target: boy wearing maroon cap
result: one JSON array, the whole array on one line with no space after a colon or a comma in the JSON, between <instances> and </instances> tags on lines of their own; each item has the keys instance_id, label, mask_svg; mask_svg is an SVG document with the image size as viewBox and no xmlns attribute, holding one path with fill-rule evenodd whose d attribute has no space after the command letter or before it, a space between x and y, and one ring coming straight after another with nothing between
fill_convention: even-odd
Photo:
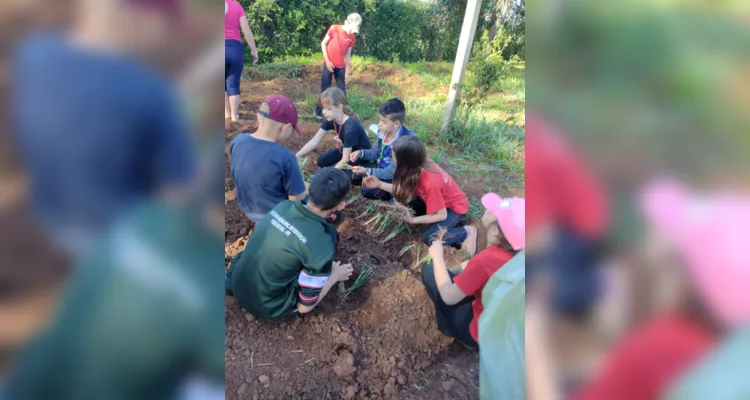
<instances>
[{"instance_id":1,"label":"boy wearing maroon cap","mask_svg":"<svg viewBox=\"0 0 750 400\"><path fill-rule=\"evenodd\" d=\"M250 219L257 223L281 201L302 199L306 191L304 180L295 154L282 145L295 132L301 136L298 124L298 114L294 103L289 99L280 95L271 95L264 100L257 112L259 124L257 132L250 134L240 134L231 141L230 148L230 170L236 189L237 204Z\"/></svg>"}]
</instances>

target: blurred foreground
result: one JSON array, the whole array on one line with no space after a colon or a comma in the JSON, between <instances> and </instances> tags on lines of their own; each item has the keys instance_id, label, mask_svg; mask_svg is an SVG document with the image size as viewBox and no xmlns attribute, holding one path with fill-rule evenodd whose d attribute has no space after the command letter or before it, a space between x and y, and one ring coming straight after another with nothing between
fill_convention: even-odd
<instances>
[{"instance_id":1,"label":"blurred foreground","mask_svg":"<svg viewBox=\"0 0 750 400\"><path fill-rule=\"evenodd\" d=\"M743 288L750 287L750 259L745 232L750 221L750 123L749 27L750 7L747 2L671 1L598 2L580 0L567 2L543 1L529 3L527 28L528 46L527 91L529 110L527 117L527 213L529 244L527 263L527 357L530 399L687 399L710 398L737 399L750 397L750 386L735 371L746 370L750 352L747 327L750 322L750 298Z\"/></svg>"},{"instance_id":2,"label":"blurred foreground","mask_svg":"<svg viewBox=\"0 0 750 400\"><path fill-rule=\"evenodd\" d=\"M211 282L209 260L222 261L223 189L223 126L219 111L206 107L221 100L205 97L206 88L220 86L220 7L207 7L204 2L120 0L45 0L36 2L10 2L0 7L0 91L4 105L0 119L0 397L21 398L56 398L110 397L171 398L180 390L200 398L223 396L223 298L220 294L221 273ZM200 380L180 385L191 374Z\"/></svg>"}]
</instances>

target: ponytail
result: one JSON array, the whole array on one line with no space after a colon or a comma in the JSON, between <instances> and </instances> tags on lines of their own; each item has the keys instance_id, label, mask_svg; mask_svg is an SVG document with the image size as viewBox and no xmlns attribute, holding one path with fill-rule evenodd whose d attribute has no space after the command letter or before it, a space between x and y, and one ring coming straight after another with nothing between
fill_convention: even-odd
<instances>
[{"instance_id":1,"label":"ponytail","mask_svg":"<svg viewBox=\"0 0 750 400\"><path fill-rule=\"evenodd\" d=\"M336 87L331 87L327 89L320 95L319 102L322 107L328 104L335 106L342 105L344 113L349 116L359 120L360 118L348 103L347 98L343 91Z\"/></svg>"},{"instance_id":2,"label":"ponytail","mask_svg":"<svg viewBox=\"0 0 750 400\"><path fill-rule=\"evenodd\" d=\"M351 106L347 105L344 105L343 108L343 112L347 115L351 117L353 117L358 120L360 119L358 115L356 113Z\"/></svg>"}]
</instances>

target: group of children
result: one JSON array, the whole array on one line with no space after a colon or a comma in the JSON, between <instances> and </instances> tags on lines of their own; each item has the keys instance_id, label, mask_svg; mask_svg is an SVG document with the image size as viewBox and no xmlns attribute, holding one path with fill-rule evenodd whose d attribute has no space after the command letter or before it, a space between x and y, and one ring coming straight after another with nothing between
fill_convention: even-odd
<instances>
[{"instance_id":1,"label":"group of children","mask_svg":"<svg viewBox=\"0 0 750 400\"><path fill-rule=\"evenodd\" d=\"M477 320L482 311L481 292L492 274L524 247L525 201L519 198L502 199L497 194L488 194L481 200L487 211L481 220L487 233L487 247L476 256L478 231L474 226L459 226L469 210L468 198L451 176L427 156L425 145L414 133L403 125L406 114L404 102L396 98L386 101L379 109L377 140L374 147L342 91L335 87L324 90L319 99L325 120L316 134L296 155L282 145L295 133L301 135L296 107L290 99L280 95L272 95L265 99L258 110L258 131L252 134L239 134L230 144L230 169L237 191L237 204L256 224L244 250L234 258L226 274L226 291L248 312L259 319L272 319L308 313L316 307L335 283L349 279L352 273L352 265L333 261L339 237L333 225L346 205L345 199L352 185L362 185L362 196L375 201L400 202L414 211L402 217L409 224L427 225L422 236L424 243L430 246L433 262L422 268L422 280L436 308L439 330L469 345L477 345ZM317 162L320 168L306 185L297 159L313 151L329 130L335 133L336 147L319 156ZM463 249L473 258L448 271L443 257L443 244Z\"/></svg>"}]
</instances>

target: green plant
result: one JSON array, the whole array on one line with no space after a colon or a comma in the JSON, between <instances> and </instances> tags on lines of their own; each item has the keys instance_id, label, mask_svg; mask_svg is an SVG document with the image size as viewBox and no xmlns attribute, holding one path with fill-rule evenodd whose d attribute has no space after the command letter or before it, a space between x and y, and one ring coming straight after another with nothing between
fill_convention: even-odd
<instances>
[{"instance_id":1,"label":"green plant","mask_svg":"<svg viewBox=\"0 0 750 400\"><path fill-rule=\"evenodd\" d=\"M361 269L359 274L357 278L353 284L345 291L342 297L342 300L348 297L355 291L361 287L370 277L372 273L372 267L368 265L368 266Z\"/></svg>"}]
</instances>

